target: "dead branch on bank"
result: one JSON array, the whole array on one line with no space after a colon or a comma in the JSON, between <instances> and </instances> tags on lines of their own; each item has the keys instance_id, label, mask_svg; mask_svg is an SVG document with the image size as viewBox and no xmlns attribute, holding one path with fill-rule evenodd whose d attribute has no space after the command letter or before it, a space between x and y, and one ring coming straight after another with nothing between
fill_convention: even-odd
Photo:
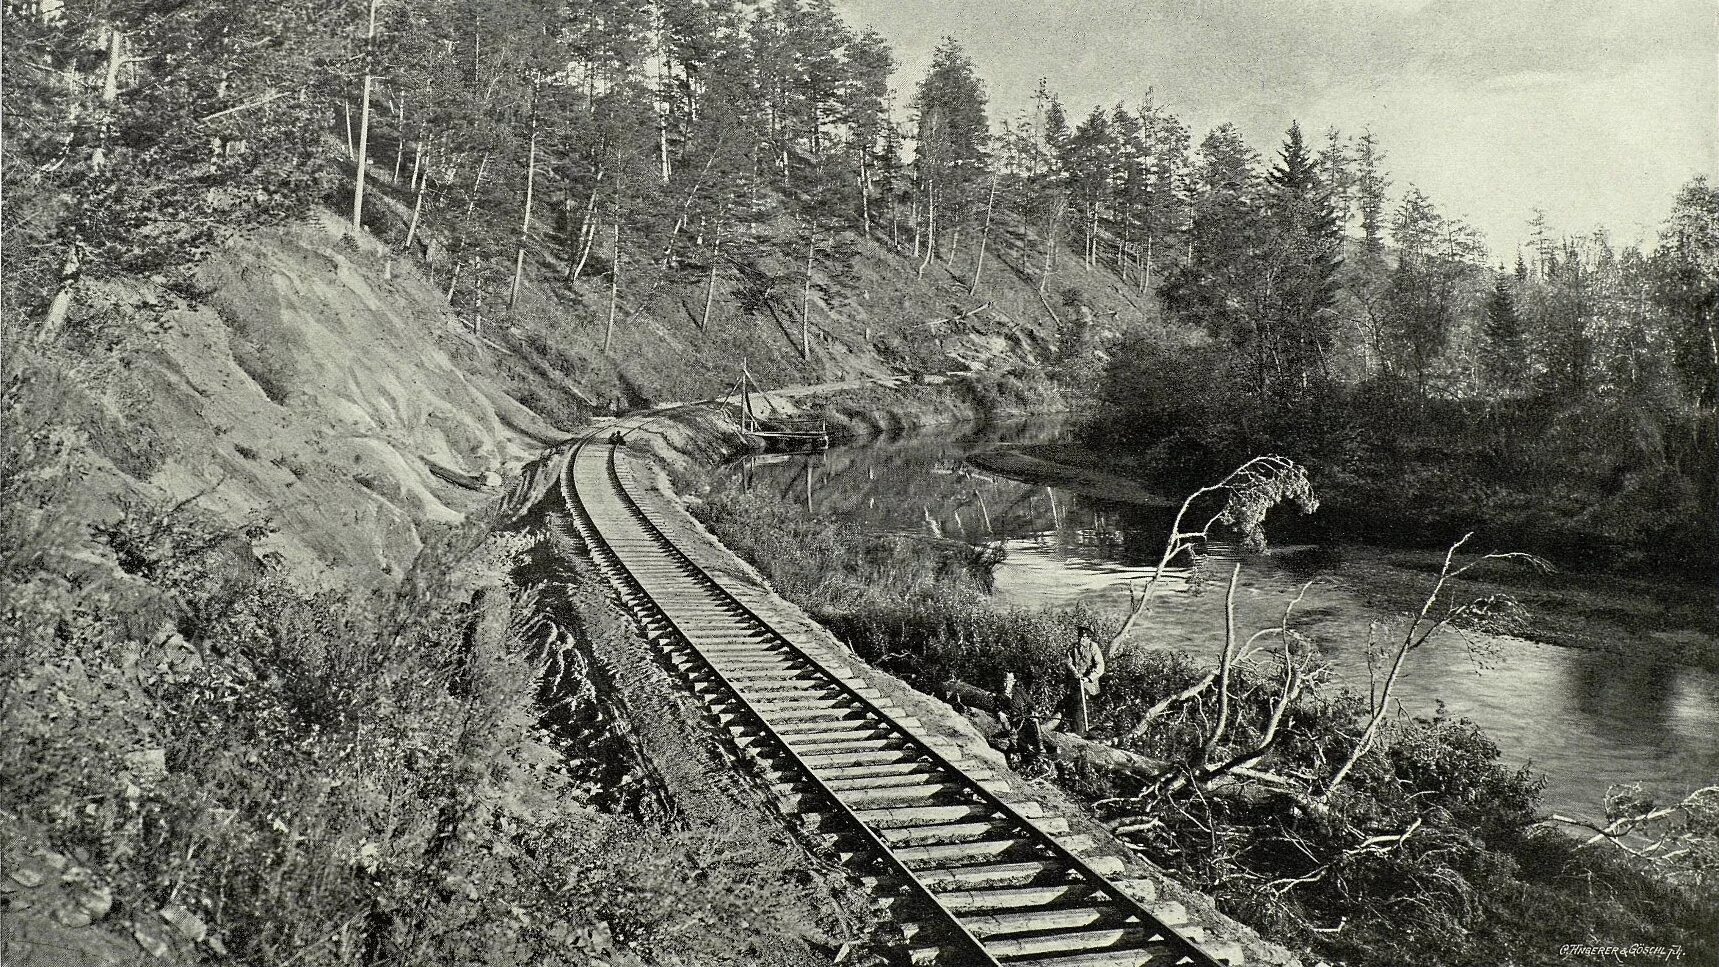
<instances>
[{"instance_id":1,"label":"dead branch on bank","mask_svg":"<svg viewBox=\"0 0 1719 967\"><path fill-rule=\"evenodd\" d=\"M1284 791L1305 795L1306 785L1283 776L1256 770L1278 744L1285 715L1300 698L1317 657L1309 641L1290 627L1295 611L1317 579L1306 582L1286 606L1279 625L1255 633L1238 650L1234 601L1241 566L1237 563L1232 570L1225 598L1225 644L1217 669L1178 696L1197 696L1214 682L1218 685L1218 719L1200 746L1197 761L1163 771L1141 791L1141 799L1159 799L1190 788L1204 788L1227 779L1263 781ZM1265 720L1256 739L1239 749L1224 749L1222 742L1232 723L1231 681L1236 664L1264 650L1253 643L1275 634L1279 644L1271 653L1282 666ZM1129 731L1130 737L1142 734L1148 717ZM1152 709L1168 708L1163 701Z\"/></svg>"},{"instance_id":2,"label":"dead branch on bank","mask_svg":"<svg viewBox=\"0 0 1719 967\"><path fill-rule=\"evenodd\" d=\"M1264 549L1263 522L1268 511L1286 501L1293 501L1307 514L1319 506L1304 468L1287 458L1270 455L1251 458L1217 483L1197 489L1186 498L1175 516L1163 555L1137 596L1131 586L1131 607L1129 615L1107 645L1106 654L1113 657L1136 626L1149 615L1153 594L1171 566L1184 557L1197 564L1202 558L1201 550L1215 529L1223 524L1238 531L1249 548ZM1207 495L1224 493L1226 502L1200 526L1192 530L1186 520L1195 503Z\"/></svg>"},{"instance_id":3,"label":"dead branch on bank","mask_svg":"<svg viewBox=\"0 0 1719 967\"><path fill-rule=\"evenodd\" d=\"M1611 788L1606 795L1604 822L1555 813L1537 822L1539 826L1570 827L1590 834L1581 842L1584 847L1604 846L1618 849L1673 880L1699 885L1719 878L1719 783L1696 789L1677 802L1662 804L1644 794L1638 783Z\"/></svg>"},{"instance_id":4,"label":"dead branch on bank","mask_svg":"<svg viewBox=\"0 0 1719 967\"><path fill-rule=\"evenodd\" d=\"M1337 790L1372 744L1385 716L1408 655L1424 646L1440 632L1447 629L1457 631L1469 644L1471 654L1480 654L1486 647L1470 636L1472 632L1507 634L1519 631L1527 624L1527 612L1515 599L1507 595L1492 595L1457 605L1445 597L1451 583L1478 566L1494 561L1516 561L1549 571L1551 566L1541 558L1521 552L1497 552L1485 554L1459 567L1455 566L1457 554L1474 535L1470 531L1447 549L1438 579L1419 610L1408 624L1392 655L1382 691L1370 695L1371 711L1366 725L1347 756L1321 792L1320 799L1327 799ZM1433 611L1442 604L1447 609L1443 615L1434 618ZM1370 655L1370 668L1375 657Z\"/></svg>"}]
</instances>

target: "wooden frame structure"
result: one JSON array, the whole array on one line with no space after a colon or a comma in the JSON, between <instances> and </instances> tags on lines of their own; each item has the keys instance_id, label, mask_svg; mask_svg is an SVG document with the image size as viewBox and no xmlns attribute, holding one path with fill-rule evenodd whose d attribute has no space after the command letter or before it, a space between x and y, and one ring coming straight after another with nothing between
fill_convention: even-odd
<instances>
[{"instance_id":1,"label":"wooden frame structure","mask_svg":"<svg viewBox=\"0 0 1719 967\"><path fill-rule=\"evenodd\" d=\"M761 416L753 404L753 393L761 397L767 409L779 414L782 409L750 375L749 371L744 365L741 374L729 396L738 402L741 413L741 431L750 439L756 440L765 451L801 451L826 449L829 445L829 433L827 421L821 418L788 417L779 415Z\"/></svg>"}]
</instances>

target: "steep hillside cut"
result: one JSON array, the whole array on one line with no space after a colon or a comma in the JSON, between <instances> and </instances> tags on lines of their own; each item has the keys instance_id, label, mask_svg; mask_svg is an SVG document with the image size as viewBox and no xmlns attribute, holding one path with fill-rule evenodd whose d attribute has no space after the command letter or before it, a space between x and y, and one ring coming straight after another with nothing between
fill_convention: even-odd
<instances>
[{"instance_id":1,"label":"steep hillside cut","mask_svg":"<svg viewBox=\"0 0 1719 967\"><path fill-rule=\"evenodd\" d=\"M365 578L394 573L418 551L420 526L456 522L482 499L482 492L564 433L513 399L494 359L499 351L476 340L450 317L438 293L367 240L355 242L325 219L236 241L201 270L202 302L166 311L156 347L136 367L135 410L126 415L158 443L152 452L117 461L122 471L178 500L200 494L196 502L231 519L262 516L273 530L258 546L295 563L329 562Z\"/></svg>"}]
</instances>

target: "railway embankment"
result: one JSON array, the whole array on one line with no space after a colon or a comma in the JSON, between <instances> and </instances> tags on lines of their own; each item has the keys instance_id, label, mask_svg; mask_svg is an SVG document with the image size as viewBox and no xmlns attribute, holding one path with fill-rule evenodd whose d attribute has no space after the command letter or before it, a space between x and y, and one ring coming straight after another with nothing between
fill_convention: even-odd
<instances>
[{"instance_id":1,"label":"railway embankment","mask_svg":"<svg viewBox=\"0 0 1719 967\"><path fill-rule=\"evenodd\" d=\"M849 646L797 604L774 592L767 578L738 554L723 545L693 512L699 502L698 488L706 470L746 448L734 411L720 406L685 406L633 421L622 456L642 482L653 511L671 519L687 534L698 536L692 549L701 565L722 580L769 597L773 614L786 616L786 629L818 643L827 653L845 656L857 679L919 722L928 736L973 762L981 762L1004 782L1042 805L1047 814L1065 820L1070 830L1093 843L1093 851L1116 865L1133 894L1166 922L1198 935L1207 949L1235 962L1285 965L1313 963L1220 912L1210 898L1187 887L1130 848L1078 800L1041 773L1030 777L1016 772L996 745L1005 744L996 716L974 707L958 707L856 657ZM1001 416L1024 410L985 410L986 403L1002 394L939 382L928 385L844 387L816 398L818 408L855 433L878 433L921 423ZM1068 761L1086 761L1092 768L1116 766L1117 752L1067 735L1054 735L1051 743ZM791 829L797 801L778 790L777 810ZM631 654L641 674L648 674L647 651L635 648ZM712 727L712 742L727 740Z\"/></svg>"}]
</instances>

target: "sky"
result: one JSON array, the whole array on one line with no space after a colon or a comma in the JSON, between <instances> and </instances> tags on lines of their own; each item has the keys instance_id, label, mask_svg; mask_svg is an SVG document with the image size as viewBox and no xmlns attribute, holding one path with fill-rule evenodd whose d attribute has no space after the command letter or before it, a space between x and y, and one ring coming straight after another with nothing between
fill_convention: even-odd
<instances>
[{"instance_id":1,"label":"sky","mask_svg":"<svg viewBox=\"0 0 1719 967\"><path fill-rule=\"evenodd\" d=\"M1147 91L1191 126L1195 143L1220 122L1231 121L1259 152L1273 157L1292 119L1312 138L1334 125L1348 135L1370 128L1382 142L1395 197L1411 183L1428 194L1445 214L1461 217L1484 232L1498 261L1511 261L1536 206L1560 234L1583 234L1603 225L1619 243L1652 242L1680 186L1697 174L1719 175L1719 5L1710 0L835 0L851 25L878 29L896 50L898 101L904 106L940 38L955 37L975 61L991 95L993 124L1021 110L1042 75L1076 118L1096 103L1138 105Z\"/></svg>"}]
</instances>

